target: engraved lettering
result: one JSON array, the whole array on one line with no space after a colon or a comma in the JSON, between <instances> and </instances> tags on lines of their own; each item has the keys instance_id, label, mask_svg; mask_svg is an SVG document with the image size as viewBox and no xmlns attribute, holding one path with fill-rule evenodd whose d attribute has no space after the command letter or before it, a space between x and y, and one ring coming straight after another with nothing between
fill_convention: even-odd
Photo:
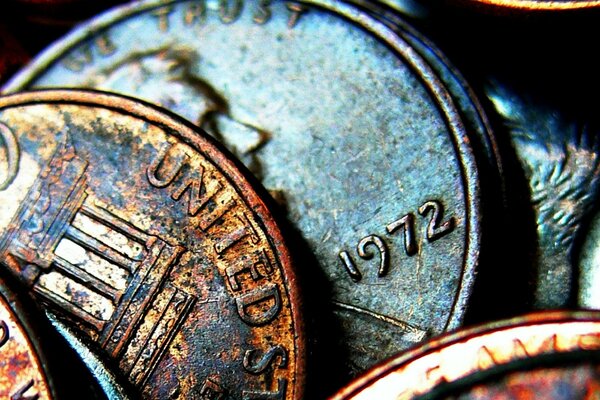
<instances>
[{"instance_id":1,"label":"engraved lettering","mask_svg":"<svg viewBox=\"0 0 600 400\"><path fill-rule=\"evenodd\" d=\"M257 288L243 295L236 299L236 304L239 315L243 321L252 326L260 326L270 323L277 315L281 308L281 298L277 284L271 283L263 287Z\"/></svg>"},{"instance_id":2,"label":"engraved lettering","mask_svg":"<svg viewBox=\"0 0 600 400\"><path fill-rule=\"evenodd\" d=\"M259 391L261 392L249 391L243 391L243 400L279 400L284 399L287 387L287 380L279 377L278 382L278 388L273 392Z\"/></svg>"},{"instance_id":3,"label":"engraved lettering","mask_svg":"<svg viewBox=\"0 0 600 400\"><path fill-rule=\"evenodd\" d=\"M581 335L578 339L578 347L583 350L593 350L600 349L600 335L595 333L591 333L589 334ZM556 347L556 337L555 339L555 349Z\"/></svg>"},{"instance_id":4,"label":"engraved lettering","mask_svg":"<svg viewBox=\"0 0 600 400\"><path fill-rule=\"evenodd\" d=\"M4 346L7 342L9 339L9 330L8 326L5 321L0 321L0 348Z\"/></svg>"},{"instance_id":5,"label":"engraved lettering","mask_svg":"<svg viewBox=\"0 0 600 400\"><path fill-rule=\"evenodd\" d=\"M253 17L254 22L260 25L265 24L271 17L272 13L270 8L271 4L271 0L262 0L258 2L258 7L256 12Z\"/></svg>"},{"instance_id":6,"label":"engraved lettering","mask_svg":"<svg viewBox=\"0 0 600 400\"><path fill-rule=\"evenodd\" d=\"M221 21L226 24L230 24L239 18L243 8L243 0L219 0L219 16Z\"/></svg>"},{"instance_id":7,"label":"engraved lettering","mask_svg":"<svg viewBox=\"0 0 600 400\"><path fill-rule=\"evenodd\" d=\"M362 274L356 266L353 260L350 255L347 251L343 251L339 253L340 260L341 259L346 270L350 276L353 281L357 282L362 279Z\"/></svg>"},{"instance_id":8,"label":"engraved lettering","mask_svg":"<svg viewBox=\"0 0 600 400\"><path fill-rule=\"evenodd\" d=\"M99 56L108 56L112 54L116 51L116 47L109 37L104 32L92 40L82 45L82 47L66 58L63 62L64 67L72 71L77 72L82 71L86 66L91 65L94 61L94 50L96 50Z\"/></svg>"},{"instance_id":9,"label":"engraved lettering","mask_svg":"<svg viewBox=\"0 0 600 400\"><path fill-rule=\"evenodd\" d=\"M168 31L169 27L169 16L173 10L171 6L165 6L160 8L159 8L153 12L154 16L156 16L158 20L158 24L159 28L160 31L164 32Z\"/></svg>"},{"instance_id":10,"label":"engraved lettering","mask_svg":"<svg viewBox=\"0 0 600 400\"><path fill-rule=\"evenodd\" d=\"M550 337L544 341L540 347L540 350L544 351L549 352L549 351L558 350L558 336L555 334Z\"/></svg>"},{"instance_id":11,"label":"engraved lettering","mask_svg":"<svg viewBox=\"0 0 600 400\"><path fill-rule=\"evenodd\" d=\"M527 357L529 356L529 352L528 352L526 347L523 342L520 339L516 338L513 341L513 352L519 357Z\"/></svg>"},{"instance_id":12,"label":"engraved lettering","mask_svg":"<svg viewBox=\"0 0 600 400\"><path fill-rule=\"evenodd\" d=\"M380 255L380 263L378 271L378 277L383 277L387 275L389 268L389 253L386 245L382 238L376 235L369 235L360 240L357 246L358 255L365 260L369 260L374 257L374 253L366 249L373 244L379 251ZM353 281L357 282L362 279L362 274L356 266L355 262L347 251L343 251L338 254L341 260L348 273Z\"/></svg>"},{"instance_id":13,"label":"engraved lettering","mask_svg":"<svg viewBox=\"0 0 600 400\"><path fill-rule=\"evenodd\" d=\"M238 279L238 276L243 273L250 274L253 281L257 281L271 274L274 270L263 249L255 253L254 257L244 257L234 262L234 264L226 268L226 273L230 287L231 287L232 291L237 291L241 290L241 285Z\"/></svg>"},{"instance_id":14,"label":"engraved lettering","mask_svg":"<svg viewBox=\"0 0 600 400\"><path fill-rule=\"evenodd\" d=\"M252 244L258 244L259 240L260 240L257 232L254 228L246 215L242 214L243 215L236 215L236 220L242 224L238 228L227 233L225 237L215 244L215 251L221 256L225 251L241 241L243 238L249 238Z\"/></svg>"},{"instance_id":15,"label":"engraved lettering","mask_svg":"<svg viewBox=\"0 0 600 400\"><path fill-rule=\"evenodd\" d=\"M223 398L224 394L224 390L218 383L208 377L203 384L200 390L200 400L219 400Z\"/></svg>"},{"instance_id":16,"label":"engraved lettering","mask_svg":"<svg viewBox=\"0 0 600 400\"><path fill-rule=\"evenodd\" d=\"M288 358L286 349L282 345L277 345L264 352L261 357L257 359L257 353L260 351L255 349L246 351L244 356L243 365L244 369L249 373L255 375L263 374L278 358L279 362L276 368L284 368L287 366Z\"/></svg>"},{"instance_id":17,"label":"engraved lettering","mask_svg":"<svg viewBox=\"0 0 600 400\"><path fill-rule=\"evenodd\" d=\"M455 223L454 218L450 218L447 222L441 223L443 217L444 209L442 204L435 200L425 202L419 209L419 213L425 217L432 210L432 215L426 230L426 237L429 242L435 241L449 233L454 229Z\"/></svg>"},{"instance_id":18,"label":"engraved lettering","mask_svg":"<svg viewBox=\"0 0 600 400\"><path fill-rule=\"evenodd\" d=\"M227 214L227 213L233 209L236 203L233 199L227 199L226 201L215 199L214 200L210 199L215 206L211 209L207 206L210 210L206 213L201 216L201 220L197 223L201 230L206 231L211 228L214 224Z\"/></svg>"},{"instance_id":19,"label":"engraved lettering","mask_svg":"<svg viewBox=\"0 0 600 400\"><path fill-rule=\"evenodd\" d=\"M184 16L184 23L187 25L191 25L198 21L204 21L206 14L206 6L205 1L198 1L200 2L190 4L187 9Z\"/></svg>"},{"instance_id":20,"label":"engraved lettering","mask_svg":"<svg viewBox=\"0 0 600 400\"><path fill-rule=\"evenodd\" d=\"M415 235L415 219L414 214L410 213L403 216L397 220L387 225L386 229L389 234L393 234L399 229L403 229L404 233L404 245L405 253L409 256L416 254L417 250L417 245Z\"/></svg>"},{"instance_id":21,"label":"engraved lettering","mask_svg":"<svg viewBox=\"0 0 600 400\"><path fill-rule=\"evenodd\" d=\"M482 370L487 369L498 364L498 362L495 358L493 352L489 350L486 346L482 346L478 351L477 359L478 364L478 368Z\"/></svg>"},{"instance_id":22,"label":"engraved lettering","mask_svg":"<svg viewBox=\"0 0 600 400\"><path fill-rule=\"evenodd\" d=\"M0 175L0 191L5 190L13 181L18 173L20 157L18 142L14 134L10 128L4 124L0 122L0 137L6 150L6 172L5 174ZM0 163L0 171L2 171L2 166ZM4 178L1 177L4 175ZM2 155L1 151L0 155Z\"/></svg>"},{"instance_id":23,"label":"engraved lettering","mask_svg":"<svg viewBox=\"0 0 600 400\"><path fill-rule=\"evenodd\" d=\"M207 203L211 199L223 188L218 181L214 180L209 181L210 185L204 185L202 180L204 171L201 169L192 171L192 176L184 177L181 184L173 191L172 198L177 201L181 198L186 191L189 192L188 201L188 214L191 216L195 216Z\"/></svg>"},{"instance_id":24,"label":"engraved lettering","mask_svg":"<svg viewBox=\"0 0 600 400\"><path fill-rule=\"evenodd\" d=\"M80 50L74 52L70 55L65 58L62 63L68 69L72 71L77 72L82 71L84 67L92 63L93 57L91 48L89 44L84 44Z\"/></svg>"},{"instance_id":25,"label":"engraved lettering","mask_svg":"<svg viewBox=\"0 0 600 400\"><path fill-rule=\"evenodd\" d=\"M167 162L167 156L170 149L174 146L171 144L165 144L159 152L157 157L146 170L146 174L149 181L152 185L158 188L163 188L171 184L182 168L187 157L187 155L180 156L175 160L175 164L167 171L162 171L162 177L159 177L158 170L163 168Z\"/></svg>"},{"instance_id":26,"label":"engraved lettering","mask_svg":"<svg viewBox=\"0 0 600 400\"><path fill-rule=\"evenodd\" d=\"M37 400L39 397L39 393L34 393L30 395L26 395L25 393L31 389L33 387L34 383L33 379L32 379L20 388L17 392L12 395L10 399L13 400Z\"/></svg>"},{"instance_id":27,"label":"engraved lettering","mask_svg":"<svg viewBox=\"0 0 600 400\"><path fill-rule=\"evenodd\" d=\"M288 28L292 29L293 28L295 27L300 17L303 13L307 11L307 7L303 5L296 3L289 3L288 2L287 7L290 12L290 16L288 22Z\"/></svg>"},{"instance_id":28,"label":"engraved lettering","mask_svg":"<svg viewBox=\"0 0 600 400\"><path fill-rule=\"evenodd\" d=\"M109 37L106 35L100 35L96 40L96 45L100 54L104 56L107 56L112 54L116 51L116 47Z\"/></svg>"},{"instance_id":29,"label":"engraved lettering","mask_svg":"<svg viewBox=\"0 0 600 400\"><path fill-rule=\"evenodd\" d=\"M380 256L380 265L378 271L378 277L383 277L387 275L389 267L389 257L387 247L384 242L379 236L375 235L369 235L361 240L357 246L357 250L360 257L367 260L372 259L374 255L372 252L366 250L367 246L373 245L379 250Z\"/></svg>"},{"instance_id":30,"label":"engraved lettering","mask_svg":"<svg viewBox=\"0 0 600 400\"><path fill-rule=\"evenodd\" d=\"M446 382L448 381L445 376L441 373L441 366L439 365L435 365L437 366L427 369L426 374L426 380L432 384L437 384L441 383Z\"/></svg>"}]
</instances>

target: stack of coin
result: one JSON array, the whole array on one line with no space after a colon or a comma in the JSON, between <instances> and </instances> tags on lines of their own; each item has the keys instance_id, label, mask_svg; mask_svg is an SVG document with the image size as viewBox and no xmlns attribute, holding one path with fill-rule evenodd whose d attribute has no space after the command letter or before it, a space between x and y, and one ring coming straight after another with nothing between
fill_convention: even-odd
<instances>
[{"instance_id":1,"label":"stack of coin","mask_svg":"<svg viewBox=\"0 0 600 400\"><path fill-rule=\"evenodd\" d=\"M188 399L274 399L333 398L488 398L534 392L553 398L592 396L597 380L597 327L600 316L594 313L542 313L503 322L492 321L538 309L597 307L596 221L592 219L600 147L585 113L572 117L551 105L533 101L501 68L478 71L475 55L465 60L456 35L444 34L449 12L468 28L490 19L489 31L520 19L529 9L538 11L533 22L564 18L558 8L594 8L593 2L453 2L347 0L257 1L199 0L142 0L109 9L64 36L46 49L4 83L0 104L0 271L12 277L15 293L45 310L36 319L53 326L90 371L89 390L109 398ZM13 1L26 24L67 25L90 12L81 1L21 1ZM593 10L566 16L571 25L588 19ZM22 25L13 42L29 41ZM49 372L41 371L39 382L50 382ZM39 387L55 399L66 395ZM36 398L29 388L16 396ZM420 29L440 41L437 47Z\"/></svg>"}]
</instances>

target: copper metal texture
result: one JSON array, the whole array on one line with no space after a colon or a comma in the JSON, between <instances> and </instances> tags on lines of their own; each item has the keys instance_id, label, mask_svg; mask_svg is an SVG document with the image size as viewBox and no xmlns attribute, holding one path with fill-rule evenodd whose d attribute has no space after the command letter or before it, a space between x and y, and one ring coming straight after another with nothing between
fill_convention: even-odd
<instances>
[{"instance_id":1,"label":"copper metal texture","mask_svg":"<svg viewBox=\"0 0 600 400\"><path fill-rule=\"evenodd\" d=\"M263 398L302 399L304 347L297 290L289 255L279 231L263 201L238 167L219 148L191 127L159 109L113 95L73 91L41 91L0 98L0 129L4 143L1 195L0 256L6 267L64 322L96 343L145 398Z\"/></svg>"},{"instance_id":2,"label":"copper metal texture","mask_svg":"<svg viewBox=\"0 0 600 400\"><path fill-rule=\"evenodd\" d=\"M322 314L334 311L338 322L327 316L328 330L334 332L351 370L359 370L414 343L460 325L473 281L481 243L481 219L478 171L470 139L460 115L449 94L428 63L405 40L368 15L342 2L316 1L302 3L274 1L268 6L261 2L191 1L148 1L111 11L77 30L42 54L33 64L6 87L7 91L62 85L94 87L119 91L161 104L208 129L242 159L273 194L284 202L291 220L320 264L307 260L303 272L311 281ZM338 363L340 357L331 357L325 362Z\"/></svg>"},{"instance_id":3,"label":"copper metal texture","mask_svg":"<svg viewBox=\"0 0 600 400\"><path fill-rule=\"evenodd\" d=\"M0 271L0 398L14 400L68 399L75 395L79 398L91 399L115 399L128 397L116 397L119 385L115 380L101 388L98 383L84 366L74 352L52 328L41 312L13 278L5 271Z\"/></svg>"},{"instance_id":4,"label":"copper metal texture","mask_svg":"<svg viewBox=\"0 0 600 400\"><path fill-rule=\"evenodd\" d=\"M567 360L548 360L544 357L529 359L527 365L511 365L509 369L502 369L479 381L463 383L436 395L435 398L443 399L470 400L510 400L546 399L551 400L588 400L597 399L600 395L600 368L598 364L598 354L591 355L576 352Z\"/></svg>"},{"instance_id":5,"label":"copper metal texture","mask_svg":"<svg viewBox=\"0 0 600 400\"><path fill-rule=\"evenodd\" d=\"M458 0L456 1L474 7L495 9L500 11L507 10L523 12L542 11L552 11L579 10L583 9L596 8L600 7L600 1L596 0Z\"/></svg>"},{"instance_id":6,"label":"copper metal texture","mask_svg":"<svg viewBox=\"0 0 600 400\"><path fill-rule=\"evenodd\" d=\"M57 399L49 375L51 371L46 370L45 360L35 333L31 328L26 318L27 314L18 305L15 295L9 290L0 279L0 399L18 399L35 398L42 400Z\"/></svg>"},{"instance_id":7,"label":"copper metal texture","mask_svg":"<svg viewBox=\"0 0 600 400\"><path fill-rule=\"evenodd\" d=\"M458 386L461 382L482 382L499 371L505 372L512 368L517 369L524 365L550 365L549 360L565 360L571 357L577 360L588 360L591 355L597 360L600 348L600 314L583 312L575 313L546 312L527 316L461 331L438 338L388 361L373 369L342 390L331 399L344 400L436 398L435 393L443 393Z\"/></svg>"}]
</instances>

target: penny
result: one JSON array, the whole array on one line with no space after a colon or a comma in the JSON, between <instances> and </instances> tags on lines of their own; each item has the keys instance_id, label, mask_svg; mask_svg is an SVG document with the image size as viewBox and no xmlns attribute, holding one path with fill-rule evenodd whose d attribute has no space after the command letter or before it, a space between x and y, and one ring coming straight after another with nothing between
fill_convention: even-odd
<instances>
[{"instance_id":1,"label":"penny","mask_svg":"<svg viewBox=\"0 0 600 400\"><path fill-rule=\"evenodd\" d=\"M571 358L579 357L576 361L571 359L561 360L547 360L542 357L530 358L528 365L520 366L511 366L509 370L498 371L479 382L457 385L459 387L439 393L435 398L468 400L473 399L536 399L534 398L557 400L586 400L596 398L600 395L600 368L597 354L584 356L580 353L574 353Z\"/></svg>"},{"instance_id":2,"label":"penny","mask_svg":"<svg viewBox=\"0 0 600 400\"><path fill-rule=\"evenodd\" d=\"M551 11L587 9L596 8L600 6L600 1L596 0L459 0L458 3L480 8L487 8L499 10L532 11Z\"/></svg>"},{"instance_id":3,"label":"penny","mask_svg":"<svg viewBox=\"0 0 600 400\"><path fill-rule=\"evenodd\" d=\"M372 399L384 400L389 399L437 398L435 394L443 393L456 388L462 382L480 382L499 371L506 371L526 363L530 365L542 364L547 366L550 358L565 360L569 357L582 361L591 356L595 356L597 363L600 347L600 321L598 313L577 312L573 313L548 312L536 314L456 332L431 341L384 363L370 371L331 398L336 400L349 399L361 400Z\"/></svg>"},{"instance_id":4,"label":"penny","mask_svg":"<svg viewBox=\"0 0 600 400\"><path fill-rule=\"evenodd\" d=\"M4 89L11 92L33 87L91 87L123 93L162 105L204 127L229 147L285 206L289 218L318 262L309 259L303 272L319 289L312 300L323 315L332 309L338 321L325 317L342 355L326 357L324 363L346 362L351 371L361 370L427 337L460 326L472 286L482 238L478 164L471 143L478 141L477 132L466 131L461 115L443 83L416 49L376 19L343 2L323 1L291 2L149 1L116 9L79 28L44 53Z\"/></svg>"},{"instance_id":5,"label":"penny","mask_svg":"<svg viewBox=\"0 0 600 400\"><path fill-rule=\"evenodd\" d=\"M116 381L102 389L85 368L81 362L60 336L56 334L40 312L31 301L26 294L14 289L22 289L3 270L0 274L0 397L4 399L20 400L35 399L41 400L69 398L74 394L91 399L106 399L118 385ZM69 367L68 373L61 368Z\"/></svg>"},{"instance_id":6,"label":"penny","mask_svg":"<svg viewBox=\"0 0 600 400\"><path fill-rule=\"evenodd\" d=\"M0 129L3 139L0 187L0 259L51 311L70 328L94 342L146 398L302 398L304 342L299 313L299 300L291 260L280 233L261 196L229 157L197 130L154 107L114 95L74 91L43 91L0 97Z\"/></svg>"},{"instance_id":7,"label":"penny","mask_svg":"<svg viewBox=\"0 0 600 400\"><path fill-rule=\"evenodd\" d=\"M49 371L45 371L44 358L39 354L41 350L34 334L22 319L22 313L16 312L15 305L10 303L15 301L14 295L12 295L0 279L0 397L7 399L39 398L41 400L56 398L51 382L47 375Z\"/></svg>"}]
</instances>

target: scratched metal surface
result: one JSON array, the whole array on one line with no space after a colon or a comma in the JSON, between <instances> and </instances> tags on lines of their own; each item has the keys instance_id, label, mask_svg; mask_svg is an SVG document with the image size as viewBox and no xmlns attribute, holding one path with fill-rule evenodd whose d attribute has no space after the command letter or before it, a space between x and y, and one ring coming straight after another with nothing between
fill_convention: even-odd
<instances>
[{"instance_id":1,"label":"scratched metal surface","mask_svg":"<svg viewBox=\"0 0 600 400\"><path fill-rule=\"evenodd\" d=\"M227 398L278 397L284 399L301 399L304 388L304 339L297 285L289 254L278 229L262 198L228 157L196 130L155 108L125 98L93 92L45 91L0 97L0 128L7 162L0 187L0 250L3 267L14 275L37 300L56 316L61 333L72 336L66 328L108 360L143 398L187 398L209 396Z\"/></svg>"},{"instance_id":2,"label":"scratched metal surface","mask_svg":"<svg viewBox=\"0 0 600 400\"><path fill-rule=\"evenodd\" d=\"M436 338L382 363L339 391L331 400L375 400L465 398L498 399L561 399L565 398L584 399L594 398L598 393L598 379L597 364L600 353L600 322L598 312L540 312L519 317L464 329Z\"/></svg>"},{"instance_id":3,"label":"scratched metal surface","mask_svg":"<svg viewBox=\"0 0 600 400\"><path fill-rule=\"evenodd\" d=\"M149 1L110 12L76 31L46 52L6 87L6 91L62 85L118 90L162 105L206 128L225 143L284 205L288 217L318 261L308 257L300 272L308 279L307 293L318 298L322 314L333 310L339 323L327 322L338 337L342 358L326 361L331 364L345 362L351 371L361 370L387 355L460 324L472 285L480 241L479 177L474 155L459 112L426 61L401 38L365 14L336 2L308 2L300 7L294 3L275 2L268 8L258 7L256 2L234 3L175 1Z\"/></svg>"},{"instance_id":4,"label":"scratched metal surface","mask_svg":"<svg viewBox=\"0 0 600 400\"><path fill-rule=\"evenodd\" d=\"M50 325L41 312L12 277L8 276L7 271L1 271L0 276L0 397L4 399L19 400L35 399L46 400L67 398L74 393L88 399L116 399L115 394L121 394L119 384L115 382L102 388L83 365L82 360L78 358L73 350L69 348L62 337L52 330ZM64 366L68 366L70 371L65 374Z\"/></svg>"}]
</instances>

